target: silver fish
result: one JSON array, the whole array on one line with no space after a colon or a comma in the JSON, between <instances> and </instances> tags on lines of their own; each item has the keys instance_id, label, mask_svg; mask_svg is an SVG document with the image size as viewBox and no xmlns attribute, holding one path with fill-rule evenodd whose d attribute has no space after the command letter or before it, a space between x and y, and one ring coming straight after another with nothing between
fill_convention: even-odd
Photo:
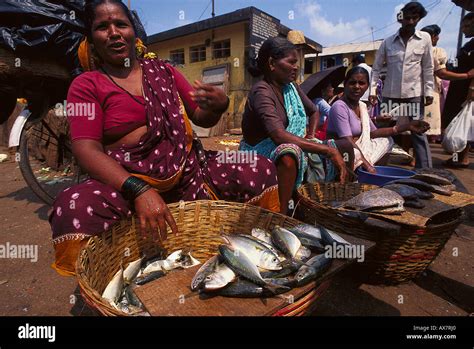
<instances>
[{"instance_id":1,"label":"silver fish","mask_svg":"<svg viewBox=\"0 0 474 349\"><path fill-rule=\"evenodd\" d=\"M265 281L261 276L258 270L256 265L245 255L245 253L236 249L231 246L225 245L220 245L219 248L220 255L224 258L225 261L234 272L256 284L265 288L276 294L277 290L282 286L273 285Z\"/></svg>"},{"instance_id":2,"label":"silver fish","mask_svg":"<svg viewBox=\"0 0 474 349\"><path fill-rule=\"evenodd\" d=\"M311 249L322 250L325 248L321 245L321 241L320 238L317 238L313 236L300 231L294 228L291 228L287 230L289 230L298 238L303 246Z\"/></svg>"},{"instance_id":3,"label":"silver fish","mask_svg":"<svg viewBox=\"0 0 474 349\"><path fill-rule=\"evenodd\" d=\"M158 271L155 271L138 276L134 281L134 284L139 285L143 285L147 283L158 279L159 278L160 278L167 274L165 272L161 270L156 270Z\"/></svg>"},{"instance_id":4,"label":"silver fish","mask_svg":"<svg viewBox=\"0 0 474 349\"><path fill-rule=\"evenodd\" d=\"M272 244L265 241L259 239L251 235L241 234L238 235L238 236L255 241L263 245L269 249L274 253L278 255L279 253L279 252Z\"/></svg>"},{"instance_id":5,"label":"silver fish","mask_svg":"<svg viewBox=\"0 0 474 349\"><path fill-rule=\"evenodd\" d=\"M361 211L376 211L387 208L396 208L399 210L403 210L403 206L404 200L402 196L395 192L391 190L383 188L379 188L363 192L349 200L344 203L344 208L350 208Z\"/></svg>"},{"instance_id":6,"label":"silver fish","mask_svg":"<svg viewBox=\"0 0 474 349\"><path fill-rule=\"evenodd\" d=\"M264 295L264 288L253 283L247 280L241 279L240 278L236 281L223 288L218 290L217 293L218 295L226 297L249 298L256 297L260 297Z\"/></svg>"},{"instance_id":7,"label":"silver fish","mask_svg":"<svg viewBox=\"0 0 474 349\"><path fill-rule=\"evenodd\" d=\"M411 178L423 181L424 182L431 184L440 185L450 185L453 183L452 182L445 178L441 176L437 175L433 173L418 173L411 177Z\"/></svg>"},{"instance_id":8,"label":"silver fish","mask_svg":"<svg viewBox=\"0 0 474 349\"><path fill-rule=\"evenodd\" d=\"M302 245L298 251L297 252L295 256L296 259L299 260L303 261L308 259L311 255L311 250L306 247Z\"/></svg>"},{"instance_id":9,"label":"silver fish","mask_svg":"<svg viewBox=\"0 0 474 349\"><path fill-rule=\"evenodd\" d=\"M222 235L225 240L232 246L237 249L245 253L246 256L258 267L268 270L281 270L280 261L277 255L260 242L242 236L236 235Z\"/></svg>"},{"instance_id":10,"label":"silver fish","mask_svg":"<svg viewBox=\"0 0 474 349\"><path fill-rule=\"evenodd\" d=\"M220 256L216 255L206 261L199 269L196 273L192 280L191 285L191 291L195 291L202 287L207 276L214 272L219 262L219 257Z\"/></svg>"},{"instance_id":11,"label":"silver fish","mask_svg":"<svg viewBox=\"0 0 474 349\"><path fill-rule=\"evenodd\" d=\"M141 258L129 263L126 269L124 270L123 274L124 282L128 284L132 282L137 276L140 270L140 268L143 258Z\"/></svg>"},{"instance_id":12,"label":"silver fish","mask_svg":"<svg viewBox=\"0 0 474 349\"><path fill-rule=\"evenodd\" d=\"M382 187L396 192L403 197L404 200L414 200L419 198L418 194L419 190L413 187L407 186L408 185L396 184L389 184L391 185L386 185Z\"/></svg>"},{"instance_id":13,"label":"silver fish","mask_svg":"<svg viewBox=\"0 0 474 349\"><path fill-rule=\"evenodd\" d=\"M222 288L229 284L231 282L235 280L237 276L236 276L235 272L224 263L219 263L211 274L207 275L204 280L203 287L205 291L210 291Z\"/></svg>"},{"instance_id":14,"label":"silver fish","mask_svg":"<svg viewBox=\"0 0 474 349\"><path fill-rule=\"evenodd\" d=\"M416 188L423 191L428 191L447 196L451 196L453 191L448 188L439 185L431 184L428 183L417 179L411 178L403 178L405 179L400 179L392 181L386 184L405 184Z\"/></svg>"},{"instance_id":15,"label":"silver fish","mask_svg":"<svg viewBox=\"0 0 474 349\"><path fill-rule=\"evenodd\" d=\"M102 295L102 297L108 301L110 302L108 303L114 304L117 302L121 295L123 286L123 268L121 267L119 271L118 270L112 279L106 287Z\"/></svg>"},{"instance_id":16,"label":"silver fish","mask_svg":"<svg viewBox=\"0 0 474 349\"><path fill-rule=\"evenodd\" d=\"M251 232L251 235L256 238L265 242L266 243L271 245L271 234L265 230L263 229L257 228L253 228Z\"/></svg>"},{"instance_id":17,"label":"silver fish","mask_svg":"<svg viewBox=\"0 0 474 349\"><path fill-rule=\"evenodd\" d=\"M187 253L182 253L180 257L177 261L178 265L183 268L186 269L198 265L202 263L196 259L192 256L190 252L185 252Z\"/></svg>"},{"instance_id":18,"label":"silver fish","mask_svg":"<svg viewBox=\"0 0 474 349\"><path fill-rule=\"evenodd\" d=\"M272 231L271 234L273 244L280 250L289 258L295 258L298 251L302 246L300 241L293 233L286 229L280 226L276 225Z\"/></svg>"},{"instance_id":19,"label":"silver fish","mask_svg":"<svg viewBox=\"0 0 474 349\"><path fill-rule=\"evenodd\" d=\"M301 267L302 263L294 263L286 265L280 270L278 271L264 271L260 272L261 275L263 279L283 278L288 276L292 274L298 270Z\"/></svg>"},{"instance_id":20,"label":"silver fish","mask_svg":"<svg viewBox=\"0 0 474 349\"><path fill-rule=\"evenodd\" d=\"M307 236L308 238L312 238L320 240L322 239L321 232L321 227L323 226L314 226L307 224L300 224L291 229L292 232L299 231L302 235L303 236ZM350 243L334 232L326 229L326 230L333 239L337 242L341 244L347 244L349 245Z\"/></svg>"},{"instance_id":21,"label":"silver fish","mask_svg":"<svg viewBox=\"0 0 474 349\"><path fill-rule=\"evenodd\" d=\"M125 298L127 299L128 303L139 308L143 309L143 305L135 294L134 289L138 286L132 285L130 285L126 287L124 291Z\"/></svg>"},{"instance_id":22,"label":"silver fish","mask_svg":"<svg viewBox=\"0 0 474 349\"><path fill-rule=\"evenodd\" d=\"M316 255L304 264L299 270L295 277L298 286L303 286L314 280L330 267L332 260L328 258L323 254L319 255Z\"/></svg>"}]
</instances>

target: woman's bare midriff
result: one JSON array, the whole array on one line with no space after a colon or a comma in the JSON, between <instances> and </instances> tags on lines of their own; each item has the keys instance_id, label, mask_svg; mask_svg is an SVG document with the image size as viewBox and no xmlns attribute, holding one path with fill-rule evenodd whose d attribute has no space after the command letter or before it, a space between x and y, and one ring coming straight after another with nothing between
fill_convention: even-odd
<instances>
[{"instance_id":1,"label":"woman's bare midriff","mask_svg":"<svg viewBox=\"0 0 474 349\"><path fill-rule=\"evenodd\" d=\"M138 144L138 143L143 135L147 132L147 126L144 125L136 129L122 137L113 143L105 145L104 144L104 149L107 150L115 149L119 148L124 145L133 145Z\"/></svg>"}]
</instances>

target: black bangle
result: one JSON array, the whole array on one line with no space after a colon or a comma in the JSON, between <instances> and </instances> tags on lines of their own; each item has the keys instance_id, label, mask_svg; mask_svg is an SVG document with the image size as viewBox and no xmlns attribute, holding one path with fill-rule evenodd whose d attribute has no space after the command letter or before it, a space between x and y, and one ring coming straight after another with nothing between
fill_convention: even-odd
<instances>
[{"instance_id":1,"label":"black bangle","mask_svg":"<svg viewBox=\"0 0 474 349\"><path fill-rule=\"evenodd\" d=\"M147 182L141 179L134 176L130 176L123 184L121 188L121 191L125 199L132 201L148 190L152 188Z\"/></svg>"}]
</instances>

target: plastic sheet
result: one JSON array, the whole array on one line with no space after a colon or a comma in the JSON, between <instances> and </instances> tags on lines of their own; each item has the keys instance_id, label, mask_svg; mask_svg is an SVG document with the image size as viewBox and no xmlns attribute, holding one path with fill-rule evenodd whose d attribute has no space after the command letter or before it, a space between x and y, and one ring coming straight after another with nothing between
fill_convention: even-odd
<instances>
[{"instance_id":1,"label":"plastic sheet","mask_svg":"<svg viewBox=\"0 0 474 349\"><path fill-rule=\"evenodd\" d=\"M49 57L69 69L71 76L76 76L82 72L77 56L77 49L85 34L84 21L84 12L85 0L1 0L0 5L0 46L14 51L21 55L33 56L38 55ZM137 34L146 44L146 33L136 13L133 10L134 23L137 30Z\"/></svg>"}]
</instances>

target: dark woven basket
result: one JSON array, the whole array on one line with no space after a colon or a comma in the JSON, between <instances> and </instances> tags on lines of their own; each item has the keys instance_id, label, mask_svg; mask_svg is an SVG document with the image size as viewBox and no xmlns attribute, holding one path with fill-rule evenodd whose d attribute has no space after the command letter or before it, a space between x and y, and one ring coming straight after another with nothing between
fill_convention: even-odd
<instances>
[{"instance_id":1,"label":"dark woven basket","mask_svg":"<svg viewBox=\"0 0 474 349\"><path fill-rule=\"evenodd\" d=\"M295 219L251 205L221 201L196 201L172 204L168 206L177 224L180 233L176 235L171 234L168 227L168 238L161 247L149 239L144 239L135 228L136 223L134 218L122 221L100 235L90 238L88 242L80 252L76 267L76 273L82 296L88 305L103 315L110 316L128 316L110 305L101 295L108 283L118 270L123 258L123 265L139 258L143 255L152 256L160 252L166 255L170 252L179 249L190 249L194 257L201 261L205 261L218 252L218 246L223 243L221 236L221 231L229 234L250 234L252 228L272 229L276 225L291 227L301 223ZM315 302L328 286L328 280L320 284L314 283L314 287L291 304L284 306L274 315L281 316L299 316L304 315L311 311Z\"/></svg>"},{"instance_id":2,"label":"dark woven basket","mask_svg":"<svg viewBox=\"0 0 474 349\"><path fill-rule=\"evenodd\" d=\"M400 225L400 233L392 234L366 226L357 219L339 215L339 211L329 206L324 202L348 200L362 192L375 188L374 186L355 183L341 185L337 183L329 184L307 184L300 187L297 193L296 217L309 224L321 223L326 227L334 231L377 242L376 246L366 257L364 264L365 270L369 273L368 277L369 281L377 283L395 284L412 280L420 275L439 254L455 229L461 223L462 209L457 209L447 212L443 217L442 222L435 222L424 227L416 227L408 225Z\"/></svg>"}]
</instances>

